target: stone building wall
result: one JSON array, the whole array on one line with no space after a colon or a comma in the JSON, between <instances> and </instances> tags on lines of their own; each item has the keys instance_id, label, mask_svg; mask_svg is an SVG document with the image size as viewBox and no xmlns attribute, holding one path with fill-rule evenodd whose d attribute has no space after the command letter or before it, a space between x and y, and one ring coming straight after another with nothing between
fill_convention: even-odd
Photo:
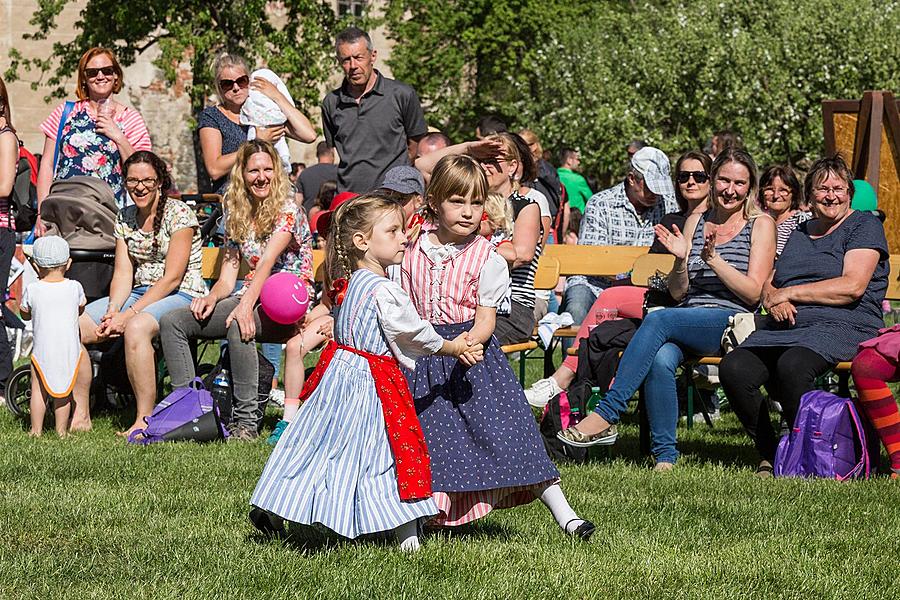
<instances>
[{"instance_id":1,"label":"stone building wall","mask_svg":"<svg viewBox=\"0 0 900 600\"><path fill-rule=\"evenodd\" d=\"M137 57L136 61L125 69L124 87L117 100L140 111L150 131L154 150L171 165L177 187L184 191L197 191L196 163L190 112L190 100L184 86L192 80L188 63L182 65L174 86L164 81L162 73L152 62L159 54L158 48L154 46ZM21 35L34 29L27 23L37 6L37 0L0 0L0 75L9 67L9 49L15 47L27 57L49 56L54 42L71 40L75 36L74 26L79 12L87 3L83 0L70 3L58 19L58 27L48 39L43 41L23 40ZM24 80L7 84L14 123L20 138L32 152L41 153L45 139L39 128L42 121L61 100L43 101L48 88L30 89L32 74L23 73ZM379 52L377 67L387 75L392 75L385 61L390 55L390 46L381 31L374 31L373 40ZM290 145L293 160L315 164L315 144L302 144L291 140ZM324 93L341 82L340 68L335 62L335 77L320 91ZM317 108L309 117L317 128L322 128ZM65 84L72 92L69 97L74 99L74 79Z\"/></svg>"}]
</instances>

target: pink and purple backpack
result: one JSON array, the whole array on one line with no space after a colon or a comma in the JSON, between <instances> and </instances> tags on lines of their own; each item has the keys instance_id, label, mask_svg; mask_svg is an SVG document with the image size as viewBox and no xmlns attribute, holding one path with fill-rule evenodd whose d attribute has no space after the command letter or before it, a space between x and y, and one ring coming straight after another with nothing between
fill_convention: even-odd
<instances>
[{"instance_id":1,"label":"pink and purple backpack","mask_svg":"<svg viewBox=\"0 0 900 600\"><path fill-rule=\"evenodd\" d=\"M199 378L194 378L187 387L175 389L155 407L151 415L145 418L147 426L143 429L134 430L128 437L128 443L145 445L166 441L189 441L203 442L228 438L228 433L221 420L219 407Z\"/></svg>"},{"instance_id":2,"label":"pink and purple backpack","mask_svg":"<svg viewBox=\"0 0 900 600\"><path fill-rule=\"evenodd\" d=\"M814 390L803 395L793 429L781 439L777 449L774 470L775 477L819 477L836 479L842 481L854 478L868 478L878 464L879 446L870 447L868 443L877 440L867 422L862 419L853 401L821 390Z\"/></svg>"}]
</instances>

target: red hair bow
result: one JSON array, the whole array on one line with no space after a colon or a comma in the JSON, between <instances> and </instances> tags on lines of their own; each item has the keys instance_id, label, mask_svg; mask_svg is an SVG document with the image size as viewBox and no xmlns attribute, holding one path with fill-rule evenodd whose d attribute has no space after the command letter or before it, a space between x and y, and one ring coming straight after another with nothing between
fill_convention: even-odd
<instances>
[{"instance_id":1,"label":"red hair bow","mask_svg":"<svg viewBox=\"0 0 900 600\"><path fill-rule=\"evenodd\" d=\"M342 304L344 300L348 286L348 280L345 278L339 278L332 282L331 288L327 292L329 298L334 306L338 306Z\"/></svg>"}]
</instances>

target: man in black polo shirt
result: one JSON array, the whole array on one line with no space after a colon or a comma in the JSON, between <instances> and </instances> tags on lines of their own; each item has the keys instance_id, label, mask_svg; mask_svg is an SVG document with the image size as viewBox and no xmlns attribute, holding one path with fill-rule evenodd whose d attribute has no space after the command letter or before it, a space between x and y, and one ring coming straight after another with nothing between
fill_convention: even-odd
<instances>
[{"instance_id":1,"label":"man in black polo shirt","mask_svg":"<svg viewBox=\"0 0 900 600\"><path fill-rule=\"evenodd\" d=\"M335 42L337 58L345 74L341 87L327 94L322 103L323 126L326 142L337 149L340 159L338 167L338 191L366 192L376 188L391 167L411 164L410 156L416 156L417 141L428 131L418 95L410 86L385 77L373 67L377 53L374 49L369 34L352 26L340 33Z\"/></svg>"}]
</instances>

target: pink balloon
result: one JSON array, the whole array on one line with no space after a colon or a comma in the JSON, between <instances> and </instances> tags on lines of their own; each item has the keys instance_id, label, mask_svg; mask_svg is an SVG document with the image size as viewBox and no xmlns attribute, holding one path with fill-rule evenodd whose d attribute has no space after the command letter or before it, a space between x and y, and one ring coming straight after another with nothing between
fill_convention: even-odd
<instances>
[{"instance_id":1,"label":"pink balloon","mask_svg":"<svg viewBox=\"0 0 900 600\"><path fill-rule=\"evenodd\" d=\"M260 303L262 308L272 321L281 324L293 324L303 318L307 311L310 301L307 287L296 274L286 272L279 272L269 277L263 285L260 296Z\"/></svg>"}]
</instances>

